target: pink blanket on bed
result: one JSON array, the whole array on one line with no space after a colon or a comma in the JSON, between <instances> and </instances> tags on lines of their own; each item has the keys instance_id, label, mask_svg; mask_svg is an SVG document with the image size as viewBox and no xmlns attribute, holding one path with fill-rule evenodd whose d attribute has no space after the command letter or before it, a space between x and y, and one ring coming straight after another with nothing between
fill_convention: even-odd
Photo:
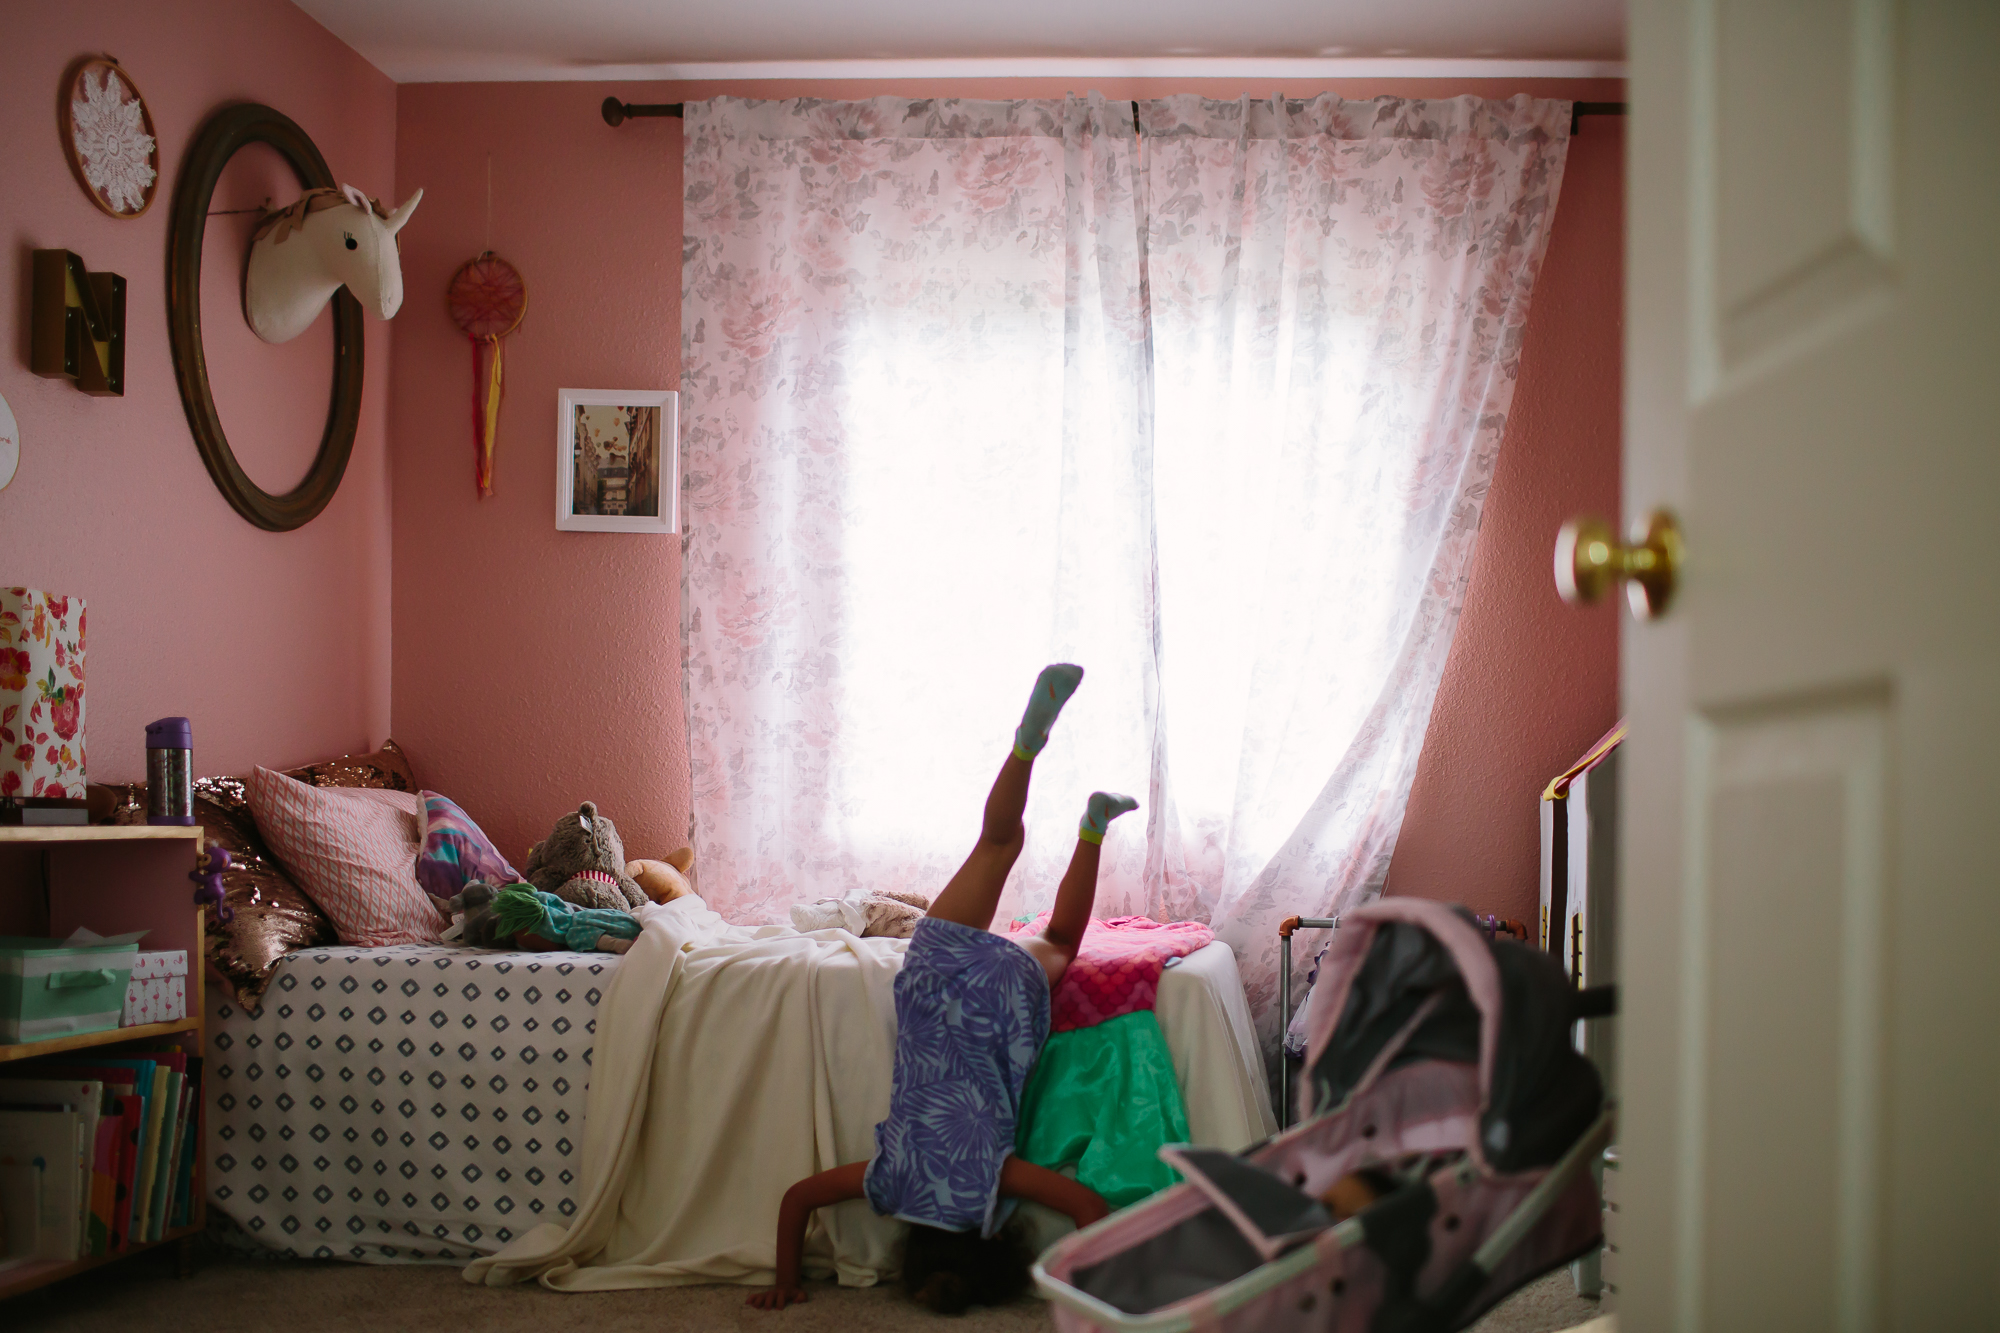
<instances>
[{"instance_id":1,"label":"pink blanket on bed","mask_svg":"<svg viewBox=\"0 0 2000 1333\"><path fill-rule=\"evenodd\" d=\"M1092 1026L1125 1014L1154 1008L1159 980L1167 962L1207 945L1215 937L1208 926L1194 922L1162 923L1136 916L1091 921L1077 954L1052 996L1052 1032ZM1047 923L1047 913L1010 928L1009 935L1038 934Z\"/></svg>"}]
</instances>

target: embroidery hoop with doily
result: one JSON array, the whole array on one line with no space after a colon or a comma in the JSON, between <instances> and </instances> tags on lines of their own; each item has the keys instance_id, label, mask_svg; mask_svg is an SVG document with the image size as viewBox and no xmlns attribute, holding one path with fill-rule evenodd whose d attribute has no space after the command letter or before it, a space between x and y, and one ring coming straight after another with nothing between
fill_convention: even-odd
<instances>
[{"instance_id":1,"label":"embroidery hoop with doily","mask_svg":"<svg viewBox=\"0 0 2000 1333\"><path fill-rule=\"evenodd\" d=\"M115 218L131 220L147 212L157 194L161 179L158 137L148 108L132 75L110 56L88 56L77 59L68 69L59 90L58 111L59 127L66 160L77 182L100 211ZM126 149L144 148L143 156L136 161L123 151L117 154L124 164L120 175L148 171L151 179L131 187L139 189L140 201L136 208L120 206L130 189L119 191L116 198L91 178L91 167L85 159L120 146L102 138L102 126L79 125L74 109L79 100L90 102L90 91L105 91L126 112L136 108L136 116L119 130ZM96 89L86 89L86 79L96 75Z\"/></svg>"}]
</instances>

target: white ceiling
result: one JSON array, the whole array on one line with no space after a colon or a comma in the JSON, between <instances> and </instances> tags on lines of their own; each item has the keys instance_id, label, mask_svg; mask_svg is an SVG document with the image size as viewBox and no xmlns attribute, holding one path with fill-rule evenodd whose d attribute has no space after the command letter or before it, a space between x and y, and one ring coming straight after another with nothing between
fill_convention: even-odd
<instances>
[{"instance_id":1,"label":"white ceiling","mask_svg":"<svg viewBox=\"0 0 2000 1333\"><path fill-rule=\"evenodd\" d=\"M893 77L897 72L952 76L1055 74L1084 75L1312 74L1623 74L1625 0L990 0L976 5L960 0L404 0L295 0L304 10L398 82L620 78Z\"/></svg>"}]
</instances>

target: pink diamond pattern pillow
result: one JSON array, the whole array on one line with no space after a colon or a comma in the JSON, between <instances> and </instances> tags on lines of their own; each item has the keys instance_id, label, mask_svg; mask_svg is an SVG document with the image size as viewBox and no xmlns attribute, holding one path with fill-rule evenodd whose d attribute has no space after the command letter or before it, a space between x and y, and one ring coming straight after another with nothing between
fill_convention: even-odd
<instances>
[{"instance_id":1,"label":"pink diamond pattern pillow","mask_svg":"<svg viewBox=\"0 0 2000 1333\"><path fill-rule=\"evenodd\" d=\"M317 788L259 766L246 783L248 803L263 840L302 889L329 916L342 943L365 946L435 943L446 923L416 878L416 863L423 846L426 826L424 802L415 793L363 788Z\"/></svg>"}]
</instances>

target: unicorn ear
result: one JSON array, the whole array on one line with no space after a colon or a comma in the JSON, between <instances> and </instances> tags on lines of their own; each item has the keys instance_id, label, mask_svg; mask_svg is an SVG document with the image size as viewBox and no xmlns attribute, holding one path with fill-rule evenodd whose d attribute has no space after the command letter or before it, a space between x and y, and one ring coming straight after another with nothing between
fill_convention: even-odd
<instances>
[{"instance_id":1,"label":"unicorn ear","mask_svg":"<svg viewBox=\"0 0 2000 1333\"><path fill-rule=\"evenodd\" d=\"M350 185L341 185L341 192L350 203L364 212L372 212L369 198L359 190Z\"/></svg>"},{"instance_id":2,"label":"unicorn ear","mask_svg":"<svg viewBox=\"0 0 2000 1333\"><path fill-rule=\"evenodd\" d=\"M392 235L399 233L424 195L420 187L407 200L385 219L385 228Z\"/></svg>"}]
</instances>

